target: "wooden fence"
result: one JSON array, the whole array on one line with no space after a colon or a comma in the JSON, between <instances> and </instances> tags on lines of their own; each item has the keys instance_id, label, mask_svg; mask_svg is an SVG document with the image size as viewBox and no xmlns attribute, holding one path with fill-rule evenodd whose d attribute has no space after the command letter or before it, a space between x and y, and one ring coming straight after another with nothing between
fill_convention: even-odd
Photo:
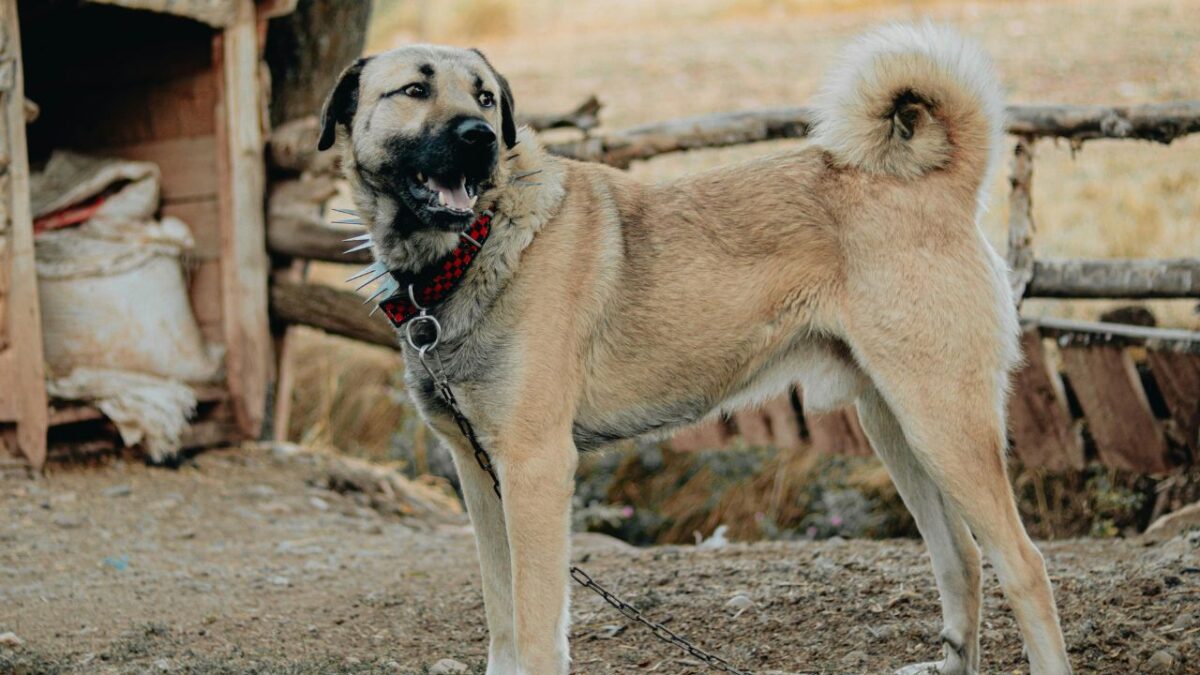
<instances>
[{"instance_id":1,"label":"wooden fence","mask_svg":"<svg viewBox=\"0 0 1200 675\"><path fill-rule=\"evenodd\" d=\"M1015 376L1008 420L1015 454L1027 466L1062 472L1082 468L1093 450L1100 461L1114 468L1152 474L1197 461L1200 451L1200 333L1116 324L1043 319L1023 321L1024 365ZM1135 139L1166 143L1200 130L1200 101L1136 106L1009 106L1007 131L1017 138L1013 146L1007 259L1016 298L1200 298L1200 258L1071 260L1036 258L1033 247L1032 182L1036 140L1062 137L1075 147L1094 139ZM812 119L809 109L798 107L692 117L592 135L599 103L590 99L572 113L529 120L537 128L572 125L583 130L581 139L548 144L551 153L620 167L668 153L806 136ZM272 137L269 160L275 178L268 213L268 247L281 261L312 260L359 264L369 261L369 252L343 253L343 240L360 232L358 228L331 226L321 218L323 202L333 194L337 168L330 155L315 155L316 120L304 120L280 127ZM761 407L681 431L671 442L681 449L721 447L737 441L797 448L805 444L822 453L869 454L870 449L852 408L814 416L803 409L803 392L795 391ZM356 293L304 281L302 264L292 262L278 267L270 291L272 316L280 327L299 323L369 343L398 348L393 331L380 317L368 317ZM287 342L281 345L280 393L275 417L277 433L287 427Z\"/></svg>"}]
</instances>

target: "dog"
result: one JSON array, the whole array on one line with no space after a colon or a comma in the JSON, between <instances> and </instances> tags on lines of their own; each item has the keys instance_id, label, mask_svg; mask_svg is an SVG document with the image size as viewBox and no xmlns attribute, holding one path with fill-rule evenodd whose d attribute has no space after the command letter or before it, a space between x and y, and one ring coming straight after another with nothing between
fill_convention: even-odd
<instances>
[{"instance_id":1,"label":"dog","mask_svg":"<svg viewBox=\"0 0 1200 675\"><path fill-rule=\"evenodd\" d=\"M502 501L443 397L415 346L406 346L406 385L422 414L453 454L476 537L489 635L488 674L568 673L569 543L573 480L579 453L623 439L666 433L716 413L759 402L799 382L810 410L854 402L871 444L890 472L930 551L943 608L942 661L905 667L900 673L979 673L981 552L990 558L1024 637L1032 674L1059 675L1071 672L1044 562L1020 521L1006 473L1005 401L1010 372L1019 361L1018 322L1004 263L985 240L977 221L1003 142L1003 97L987 56L951 29L923 24L885 26L854 41L820 90L811 142L803 148L658 184L646 184L610 167L550 156L516 120L510 85L479 51L415 44L356 61L342 73L323 109L319 149L341 144L342 165L379 266L397 279L414 279L452 260L470 238L470 258L448 296L411 296L410 312L424 307L440 322L437 351L455 399L494 463Z\"/></svg>"}]
</instances>

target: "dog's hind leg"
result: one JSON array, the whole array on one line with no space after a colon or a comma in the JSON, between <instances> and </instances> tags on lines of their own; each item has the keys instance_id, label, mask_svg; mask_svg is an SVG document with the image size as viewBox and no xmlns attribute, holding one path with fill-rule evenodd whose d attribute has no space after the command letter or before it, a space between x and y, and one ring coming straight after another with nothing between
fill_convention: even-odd
<instances>
[{"instance_id":1,"label":"dog's hind leg","mask_svg":"<svg viewBox=\"0 0 1200 675\"><path fill-rule=\"evenodd\" d=\"M486 615L490 640L488 655L487 675L506 675L518 671L513 615L512 578L509 548L502 505L494 492L492 479L478 464L469 445L461 435L454 434L442 438L452 453L475 536L481 572Z\"/></svg>"},{"instance_id":2,"label":"dog's hind leg","mask_svg":"<svg viewBox=\"0 0 1200 675\"><path fill-rule=\"evenodd\" d=\"M891 340L884 342L880 333L860 342L854 352L900 425L917 464L937 486L945 505L962 516L993 564L1025 640L1032 675L1065 675L1071 672L1044 559L1023 529L1005 469L1005 437L1003 417L1003 369L987 365L991 358L971 349L969 341L957 341L954 328L943 326L941 339L936 335L899 335L898 326L892 326ZM910 351L895 350L895 343L912 347Z\"/></svg>"},{"instance_id":3,"label":"dog's hind leg","mask_svg":"<svg viewBox=\"0 0 1200 675\"><path fill-rule=\"evenodd\" d=\"M962 517L947 504L936 484L917 460L907 442L899 423L876 390L870 388L860 396L857 402L859 417L871 444L887 468L905 504L913 516L929 550L942 605L944 627L941 635L945 649L945 661L910 666L898 671L897 675L922 673L932 671L949 675L976 675L979 671L979 631L981 596L980 578L981 566L979 550Z\"/></svg>"}]
</instances>

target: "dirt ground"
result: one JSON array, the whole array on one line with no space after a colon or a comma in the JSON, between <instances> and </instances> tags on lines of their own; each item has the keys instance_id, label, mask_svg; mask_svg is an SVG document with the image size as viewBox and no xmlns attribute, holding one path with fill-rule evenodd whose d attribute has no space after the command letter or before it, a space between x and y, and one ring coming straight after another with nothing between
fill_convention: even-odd
<instances>
[{"instance_id":1,"label":"dirt ground","mask_svg":"<svg viewBox=\"0 0 1200 675\"><path fill-rule=\"evenodd\" d=\"M440 658L453 658L482 673L487 642L471 533L460 517L437 524L368 507L363 493L330 491L314 456L261 448L205 452L174 471L118 460L96 467L53 467L37 480L11 473L0 479L0 634L12 632L23 645L1 635L0 672L211 673L424 672ZM940 614L924 548L917 541L822 541L727 546L714 550L680 547L637 549L599 535L578 535L575 555L591 573L668 625L755 671L876 673L936 655ZM1044 544L1077 673L1200 672L1200 531L1153 546L1122 540L1057 542ZM575 673L701 672L700 665L658 642L581 589L574 594L572 636ZM1027 672L1013 620L989 571L983 646L986 672Z\"/></svg>"}]
</instances>

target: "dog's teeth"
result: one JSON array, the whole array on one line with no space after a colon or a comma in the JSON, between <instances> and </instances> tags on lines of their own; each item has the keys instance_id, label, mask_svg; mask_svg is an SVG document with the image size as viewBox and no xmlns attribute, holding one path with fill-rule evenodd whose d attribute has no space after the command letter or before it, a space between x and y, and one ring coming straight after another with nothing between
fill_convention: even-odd
<instances>
[{"instance_id":1,"label":"dog's teeth","mask_svg":"<svg viewBox=\"0 0 1200 675\"><path fill-rule=\"evenodd\" d=\"M477 196L472 196L470 200L470 208L472 208L473 209L478 200L478 196L476 195Z\"/></svg>"},{"instance_id":2,"label":"dog's teeth","mask_svg":"<svg viewBox=\"0 0 1200 675\"><path fill-rule=\"evenodd\" d=\"M438 191L438 197L439 205L443 207L447 205L446 193L442 191Z\"/></svg>"},{"instance_id":3,"label":"dog's teeth","mask_svg":"<svg viewBox=\"0 0 1200 675\"><path fill-rule=\"evenodd\" d=\"M424 173L418 172L416 175L417 182L422 183L427 183L427 178Z\"/></svg>"}]
</instances>

